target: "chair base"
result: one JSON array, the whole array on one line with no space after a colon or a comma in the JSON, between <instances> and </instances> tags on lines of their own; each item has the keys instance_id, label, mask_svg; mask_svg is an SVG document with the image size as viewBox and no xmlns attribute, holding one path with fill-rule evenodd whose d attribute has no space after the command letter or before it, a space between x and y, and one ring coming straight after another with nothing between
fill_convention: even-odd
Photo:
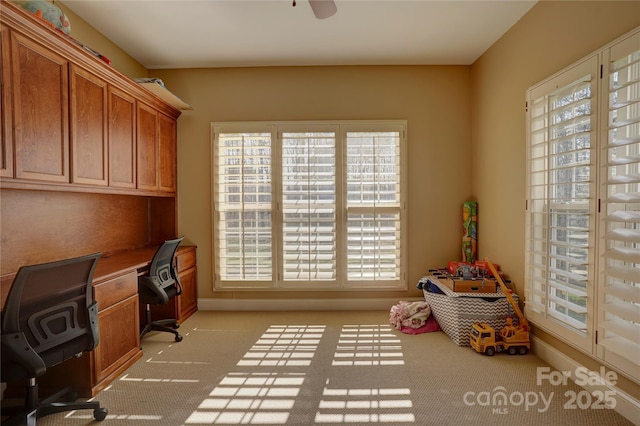
<instances>
[{"instance_id":1,"label":"chair base","mask_svg":"<svg viewBox=\"0 0 640 426\"><path fill-rule=\"evenodd\" d=\"M44 399L38 401L38 386L34 379L30 379L26 391L25 406L21 407L12 407L9 409L3 406L2 413L2 417L9 417L1 422L6 426L15 426L20 425L35 426L37 419L53 414L78 410L84 410L88 409L93 410L93 416L96 420L101 421L107 417L108 409L101 407L99 401L61 402L57 402L63 399L75 399L76 395L73 391L71 387L67 387Z\"/></svg>"},{"instance_id":2,"label":"chair base","mask_svg":"<svg viewBox=\"0 0 640 426\"><path fill-rule=\"evenodd\" d=\"M176 319L164 319L152 321L151 318L151 306L147 303L145 307L146 326L142 330L140 334L140 340L146 334L151 331L159 331L166 332L174 334L176 343L183 340L183 336L177 331L180 325Z\"/></svg>"},{"instance_id":3,"label":"chair base","mask_svg":"<svg viewBox=\"0 0 640 426\"><path fill-rule=\"evenodd\" d=\"M174 319L163 319L165 320L160 320L148 322L141 332L140 337L141 339L146 334L151 331L159 331L166 332L174 334L176 343L183 340L183 336L175 329L179 328L179 323Z\"/></svg>"}]
</instances>

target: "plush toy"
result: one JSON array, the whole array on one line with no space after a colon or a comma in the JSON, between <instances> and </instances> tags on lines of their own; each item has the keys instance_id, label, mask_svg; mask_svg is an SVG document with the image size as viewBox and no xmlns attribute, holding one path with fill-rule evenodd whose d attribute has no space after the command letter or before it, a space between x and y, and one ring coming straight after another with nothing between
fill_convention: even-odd
<instances>
[{"instance_id":1,"label":"plush toy","mask_svg":"<svg viewBox=\"0 0 640 426\"><path fill-rule=\"evenodd\" d=\"M50 23L55 28L69 35L71 31L70 23L67 17L59 7L53 4L43 0L34 0L25 2L22 6L25 9L35 14L46 22Z\"/></svg>"}]
</instances>

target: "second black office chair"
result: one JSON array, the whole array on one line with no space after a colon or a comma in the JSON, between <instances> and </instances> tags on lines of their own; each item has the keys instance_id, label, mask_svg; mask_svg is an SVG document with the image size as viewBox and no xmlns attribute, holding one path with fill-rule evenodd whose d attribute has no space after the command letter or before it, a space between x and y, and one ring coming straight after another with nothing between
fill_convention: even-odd
<instances>
[{"instance_id":1,"label":"second black office chair","mask_svg":"<svg viewBox=\"0 0 640 426\"><path fill-rule=\"evenodd\" d=\"M179 245L184 237L171 240L166 240L157 250L150 265L149 274L140 276L138 280L139 301L145 304L146 324L142 330L140 336L142 338L147 333L151 331L161 331L175 334L175 341L180 342L183 338L177 330L179 324L175 318L158 320L152 321L151 305L162 305L166 304L173 298L182 293L182 286L178 278L175 265L175 254Z\"/></svg>"}]
</instances>

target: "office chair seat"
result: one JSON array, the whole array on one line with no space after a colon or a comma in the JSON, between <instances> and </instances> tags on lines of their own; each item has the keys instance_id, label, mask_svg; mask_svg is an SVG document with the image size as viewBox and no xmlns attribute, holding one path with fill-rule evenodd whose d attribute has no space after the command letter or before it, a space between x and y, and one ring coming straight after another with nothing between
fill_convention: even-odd
<instances>
[{"instance_id":1,"label":"office chair seat","mask_svg":"<svg viewBox=\"0 0 640 426\"><path fill-rule=\"evenodd\" d=\"M98 401L74 402L78 395L69 386L44 399L39 399L37 378L45 374L47 369L95 348L99 342L98 329L98 308L93 296L92 280L95 267L101 253L41 264L24 266L19 269L10 289L2 312L0 344L1 352L1 374L3 382L27 381L24 406L9 408L4 403L2 409L3 425L25 424L29 426L35 425L38 418L55 413L92 408L94 418L100 421L105 419L108 411ZM67 402L59 402L62 398Z\"/></svg>"}]
</instances>

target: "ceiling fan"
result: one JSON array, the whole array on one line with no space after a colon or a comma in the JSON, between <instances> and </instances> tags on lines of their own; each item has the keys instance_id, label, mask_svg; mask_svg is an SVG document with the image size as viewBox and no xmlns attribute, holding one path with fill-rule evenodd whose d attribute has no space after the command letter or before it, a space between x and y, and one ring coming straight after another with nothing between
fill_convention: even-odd
<instances>
[{"instance_id":1,"label":"ceiling fan","mask_svg":"<svg viewBox=\"0 0 640 426\"><path fill-rule=\"evenodd\" d=\"M314 14L317 19L324 19L333 16L337 11L337 7L334 0L308 0ZM293 6L296 7L296 0L293 0Z\"/></svg>"}]
</instances>

